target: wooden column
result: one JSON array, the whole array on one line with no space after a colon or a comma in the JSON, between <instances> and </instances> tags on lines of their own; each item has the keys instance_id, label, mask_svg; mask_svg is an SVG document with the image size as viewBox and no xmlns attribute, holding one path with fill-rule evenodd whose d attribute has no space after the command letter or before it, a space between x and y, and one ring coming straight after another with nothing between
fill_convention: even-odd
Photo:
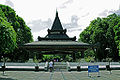
<instances>
[{"instance_id":1,"label":"wooden column","mask_svg":"<svg viewBox=\"0 0 120 80\"><path fill-rule=\"evenodd\" d=\"M76 52L73 52L72 55L73 61L76 61Z\"/></svg>"},{"instance_id":2,"label":"wooden column","mask_svg":"<svg viewBox=\"0 0 120 80\"><path fill-rule=\"evenodd\" d=\"M81 57L84 58L84 51L81 51Z\"/></svg>"}]
</instances>

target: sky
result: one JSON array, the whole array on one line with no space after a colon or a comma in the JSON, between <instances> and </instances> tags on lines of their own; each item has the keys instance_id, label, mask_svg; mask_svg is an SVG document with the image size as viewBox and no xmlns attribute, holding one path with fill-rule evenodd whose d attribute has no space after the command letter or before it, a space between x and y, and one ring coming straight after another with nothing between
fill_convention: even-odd
<instances>
[{"instance_id":1,"label":"sky","mask_svg":"<svg viewBox=\"0 0 120 80\"><path fill-rule=\"evenodd\" d=\"M51 29L52 24L54 20L56 12L56 8L57 9L59 16L61 22L64 29L67 29L67 35L71 37L76 36L78 40L79 36L79 35L88 25L89 27L90 22L98 17L106 17L111 14L116 13L116 14L120 14L120 0L0 0L0 4L2 4L7 5L11 7L15 10L17 15L23 18L28 26L29 27L31 28L32 34L35 41L36 41L38 36L43 37L45 37L47 34L47 30L48 28Z\"/></svg>"}]
</instances>

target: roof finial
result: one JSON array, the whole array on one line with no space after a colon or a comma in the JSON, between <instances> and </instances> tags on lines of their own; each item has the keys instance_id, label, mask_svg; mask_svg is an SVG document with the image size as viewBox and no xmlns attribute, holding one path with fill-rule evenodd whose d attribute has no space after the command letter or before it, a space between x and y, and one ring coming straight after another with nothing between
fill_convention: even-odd
<instances>
[{"instance_id":1,"label":"roof finial","mask_svg":"<svg viewBox=\"0 0 120 80\"><path fill-rule=\"evenodd\" d=\"M56 7L56 17L58 17L58 12Z\"/></svg>"}]
</instances>

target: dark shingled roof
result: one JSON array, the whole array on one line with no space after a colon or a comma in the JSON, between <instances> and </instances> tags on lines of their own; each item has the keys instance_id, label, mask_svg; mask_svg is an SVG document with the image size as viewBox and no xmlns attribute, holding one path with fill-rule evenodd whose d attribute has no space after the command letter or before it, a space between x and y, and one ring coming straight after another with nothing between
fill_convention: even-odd
<instances>
[{"instance_id":1,"label":"dark shingled roof","mask_svg":"<svg viewBox=\"0 0 120 80\"><path fill-rule=\"evenodd\" d=\"M56 34L50 34L52 35L47 35L46 38L54 38L59 39L60 37L60 39L64 38L65 39L69 38L68 35L64 34L58 34L60 35Z\"/></svg>"},{"instance_id":2,"label":"dark shingled roof","mask_svg":"<svg viewBox=\"0 0 120 80\"><path fill-rule=\"evenodd\" d=\"M42 39L39 35L38 37L38 41L47 40L65 40L69 41L67 40L71 41L75 41L76 39L76 37L70 38L69 37L66 33L67 31L68 30L64 29L63 28L60 21L57 10L56 12L56 16L51 29L48 29L48 34L43 38Z\"/></svg>"},{"instance_id":3,"label":"dark shingled roof","mask_svg":"<svg viewBox=\"0 0 120 80\"><path fill-rule=\"evenodd\" d=\"M95 46L86 43L74 41L59 41L61 40L57 41L59 40L55 41L56 40L52 41L37 41L29 43L27 43L23 45L19 46L19 48L23 48L32 50L47 51L54 51L58 50L63 51L83 51L89 48L93 47Z\"/></svg>"},{"instance_id":4,"label":"dark shingled roof","mask_svg":"<svg viewBox=\"0 0 120 80\"><path fill-rule=\"evenodd\" d=\"M46 46L52 45L50 46L54 45L63 46L61 45L67 46L65 45L70 46L89 46L91 45L86 43L74 41L36 41L34 42L23 44L27 46L27 45L30 46L36 46L34 45L39 46L48 45Z\"/></svg>"},{"instance_id":5,"label":"dark shingled roof","mask_svg":"<svg viewBox=\"0 0 120 80\"><path fill-rule=\"evenodd\" d=\"M63 28L60 21L57 10L56 12L56 16L52 26L51 30L63 30Z\"/></svg>"}]
</instances>

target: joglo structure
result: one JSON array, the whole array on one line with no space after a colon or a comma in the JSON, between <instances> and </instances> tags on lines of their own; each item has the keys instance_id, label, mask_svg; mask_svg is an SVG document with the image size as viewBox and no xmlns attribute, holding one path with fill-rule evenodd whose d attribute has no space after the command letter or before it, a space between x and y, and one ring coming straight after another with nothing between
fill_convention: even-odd
<instances>
[{"instance_id":1,"label":"joglo structure","mask_svg":"<svg viewBox=\"0 0 120 80\"><path fill-rule=\"evenodd\" d=\"M33 42L24 44L19 46L19 48L22 48L33 51L38 51L39 53L44 55L45 54L55 54L53 55L60 54L64 54L62 55L71 54L72 56L74 62L76 58L75 54L78 52L81 52L82 56L81 54L81 57L84 57L84 51L89 48L96 48L96 46L94 45L89 44L81 42L76 41L76 36L71 38L72 37L70 37L66 34L67 30L68 29L63 29L63 28L58 15L58 11L56 11L56 15L52 26L51 29L46 30L48 31L48 34L44 37L42 37L38 36L38 41Z\"/></svg>"}]
</instances>

